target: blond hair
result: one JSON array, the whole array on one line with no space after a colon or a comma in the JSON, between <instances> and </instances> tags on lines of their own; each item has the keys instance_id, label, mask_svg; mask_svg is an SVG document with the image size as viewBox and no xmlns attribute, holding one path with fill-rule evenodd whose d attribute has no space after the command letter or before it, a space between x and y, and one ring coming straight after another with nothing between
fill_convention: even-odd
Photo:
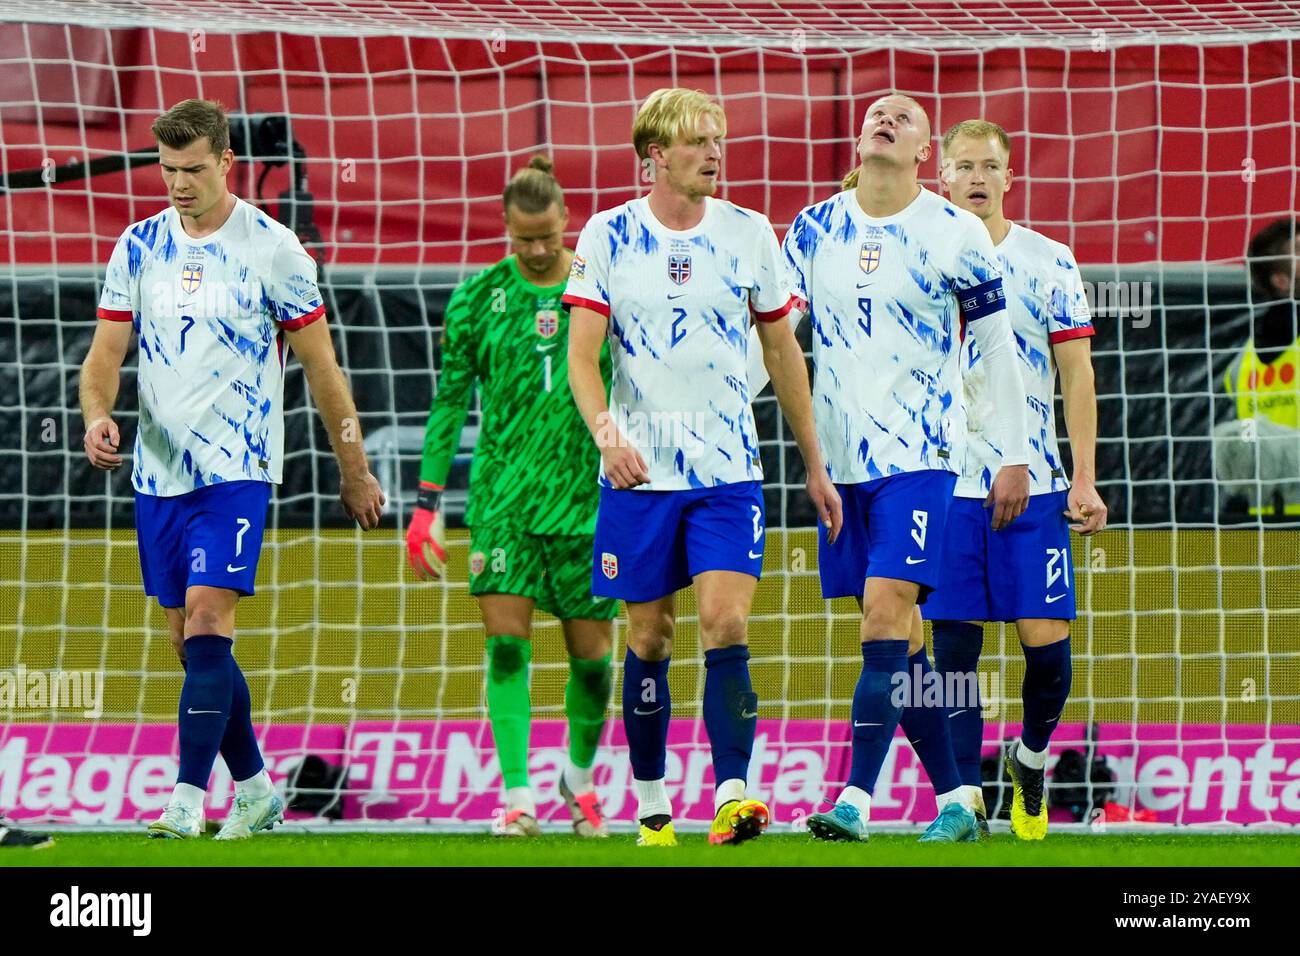
<instances>
[{"instance_id":1,"label":"blond hair","mask_svg":"<svg viewBox=\"0 0 1300 956\"><path fill-rule=\"evenodd\" d=\"M963 136L979 139L993 138L997 140L1004 152L1009 163L1011 155L1011 145L1009 137L1005 129L996 123L982 119L970 119L958 123L948 129L943 137L941 156L946 160L957 138Z\"/></svg>"},{"instance_id":2,"label":"blond hair","mask_svg":"<svg viewBox=\"0 0 1300 956\"><path fill-rule=\"evenodd\" d=\"M719 128L719 135L726 135L726 119L722 107L702 91L683 88L661 88L651 93L636 115L632 131L633 142L638 158L645 160L649 155L648 150L652 143L667 147L695 135L702 117L706 115L714 116Z\"/></svg>"},{"instance_id":3,"label":"blond hair","mask_svg":"<svg viewBox=\"0 0 1300 956\"><path fill-rule=\"evenodd\" d=\"M563 191L553 173L553 161L545 155L537 154L532 157L527 165L514 174L503 191L503 205L507 211L513 206L523 213L533 215L545 212L553 205L557 205L563 211L565 207Z\"/></svg>"},{"instance_id":4,"label":"blond hair","mask_svg":"<svg viewBox=\"0 0 1300 956\"><path fill-rule=\"evenodd\" d=\"M176 104L159 117L152 125L151 130L155 138L159 143L172 149L183 149L196 140L206 137L213 153L220 157L230 145L230 127L224 108L219 102L201 99L186 99Z\"/></svg>"}]
</instances>

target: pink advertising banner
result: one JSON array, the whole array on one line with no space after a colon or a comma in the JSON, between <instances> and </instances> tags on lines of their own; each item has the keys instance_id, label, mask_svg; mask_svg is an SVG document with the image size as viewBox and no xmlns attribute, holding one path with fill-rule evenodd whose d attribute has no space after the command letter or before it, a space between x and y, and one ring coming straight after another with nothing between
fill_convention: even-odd
<instances>
[{"instance_id":1,"label":"pink advertising banner","mask_svg":"<svg viewBox=\"0 0 1300 956\"><path fill-rule=\"evenodd\" d=\"M501 778L486 721L404 721L325 725L273 725L262 729L263 749L269 771L279 787L306 754L317 754L333 765L347 766L344 818L359 821L437 820L490 821L500 808ZM1095 748L1116 775L1114 802L1151 811L1163 823L1300 823L1300 726L1100 724ZM0 809L15 819L46 819L82 823L124 823L154 817L166 803L177 773L176 729L165 724L13 724L0 728ZM850 753L847 722L813 720L760 720L750 768L750 793L768 801L777 822L793 822L835 796L847 775ZM675 720L670 728L667 780L677 819L711 820L713 775L706 734L701 720ZM889 752L874 794L872 817L875 822L928 822L935 813L934 793L911 748L900 733ZM535 721L529 766L543 819L566 819L555 788L566 757L566 728L563 721ZM610 819L633 820L636 808L622 723L614 720L596 762L595 780ZM209 789L208 816L223 816L231 800L231 780L220 760ZM1084 749L1084 725L1063 723L1053 737L1052 759L1068 748ZM984 753L995 754L998 741L1016 734L1016 725L988 723Z\"/></svg>"}]
</instances>

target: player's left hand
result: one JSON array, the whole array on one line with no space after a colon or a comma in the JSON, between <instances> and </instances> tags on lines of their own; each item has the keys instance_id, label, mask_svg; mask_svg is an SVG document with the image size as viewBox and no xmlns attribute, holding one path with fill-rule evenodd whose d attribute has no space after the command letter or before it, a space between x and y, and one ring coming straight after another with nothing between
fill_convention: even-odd
<instances>
[{"instance_id":1,"label":"player's left hand","mask_svg":"<svg viewBox=\"0 0 1300 956\"><path fill-rule=\"evenodd\" d=\"M1107 523L1108 508L1099 495L1093 482L1085 479L1075 479L1068 493L1069 510L1063 513L1073 522L1070 526L1071 530L1085 536L1091 535L1104 529Z\"/></svg>"},{"instance_id":2,"label":"player's left hand","mask_svg":"<svg viewBox=\"0 0 1300 956\"><path fill-rule=\"evenodd\" d=\"M386 500L377 479L367 470L362 476L350 478L343 475L340 487L340 496L345 512L351 518L357 521L363 530L370 530L378 526Z\"/></svg>"},{"instance_id":3,"label":"player's left hand","mask_svg":"<svg viewBox=\"0 0 1300 956\"><path fill-rule=\"evenodd\" d=\"M1007 526L1024 512L1028 505L1030 488L1028 465L1008 465L1000 468L994 479L990 492L986 499L985 507L994 507L991 525L995 532Z\"/></svg>"},{"instance_id":4,"label":"player's left hand","mask_svg":"<svg viewBox=\"0 0 1300 956\"><path fill-rule=\"evenodd\" d=\"M841 499L833 483L824 471L818 470L809 477L806 486L809 497L817 511L821 522L828 532L828 543L834 543L841 531L843 520Z\"/></svg>"}]
</instances>

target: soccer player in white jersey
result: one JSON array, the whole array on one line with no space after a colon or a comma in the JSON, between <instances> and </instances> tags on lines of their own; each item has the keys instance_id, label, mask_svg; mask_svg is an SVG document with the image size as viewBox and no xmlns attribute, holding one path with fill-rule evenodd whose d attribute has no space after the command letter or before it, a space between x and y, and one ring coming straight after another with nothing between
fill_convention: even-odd
<instances>
[{"instance_id":1,"label":"soccer player in white jersey","mask_svg":"<svg viewBox=\"0 0 1300 956\"><path fill-rule=\"evenodd\" d=\"M571 309L569 372L571 391L601 453L600 494L593 559L593 594L624 599L630 623L621 702L639 805L640 845L675 845L664 772L670 711L668 669L674 630L676 590L695 584L706 672L702 713L712 748L716 789L711 844L736 843L760 834L768 823L768 809L744 793L758 710L749 675L746 625L764 554L764 516L759 453L746 376L749 324L756 320L768 371L807 467L809 493L829 538L839 534L839 502L817 447L805 360L785 316L793 303L790 282L773 230L764 215L716 198L726 120L721 108L700 91L661 88L646 99L633 124L633 146L654 183L648 195L595 214L580 234L564 300ZM607 336L614 370L608 402L597 362Z\"/></svg>"},{"instance_id":2,"label":"soccer player in white jersey","mask_svg":"<svg viewBox=\"0 0 1300 956\"><path fill-rule=\"evenodd\" d=\"M861 602L863 668L852 701L852 759L848 783L831 811L809 816L809 831L821 839L866 840L872 790L906 703L922 695L913 678L929 668L923 650L909 663L909 639L916 626L916 606L945 581L947 562L942 551L944 525L964 450L958 351L963 334L979 339L995 388L995 409L1021 409L1024 399L991 241L979 220L917 183L918 168L932 153L927 113L912 98L890 93L867 108L858 142L859 165L854 186L800 212L787 233L783 246L811 322L815 370L814 405L821 448L843 503L844 527L837 541L820 540L819 567L824 597L852 596ZM1029 497L1024 416L1005 412L989 425L1006 452L990 493L994 526L1000 528L1017 518ZM971 840L979 836L971 802L952 769L945 780L933 779L941 811L922 839L928 841Z\"/></svg>"},{"instance_id":3,"label":"soccer player in white jersey","mask_svg":"<svg viewBox=\"0 0 1300 956\"><path fill-rule=\"evenodd\" d=\"M316 279L316 265L291 231L227 191L226 178L233 162L227 118L219 104L191 98L166 111L153 125L169 207L125 230L112 253L99 305L98 326L79 381L86 456L96 468L120 468L120 428L113 418L122 364L133 333L139 340L138 385L140 412L132 457L139 553L145 590L165 608L171 639L186 670L179 703L179 776L165 812L148 829L150 837L193 838L204 830L203 800L218 751L235 781L235 803L217 838L236 840L280 822L284 808L264 767L252 721L249 689L232 653L238 599L253 592L267 506L283 465L283 378L286 342L302 364L340 465L343 509L365 529L377 526L385 500L364 455L354 404L336 360Z\"/></svg>"},{"instance_id":4,"label":"soccer player in white jersey","mask_svg":"<svg viewBox=\"0 0 1300 956\"><path fill-rule=\"evenodd\" d=\"M935 664L951 687L977 671L985 621L1015 622L1026 661L1022 690L1024 717L1020 739L1010 745L1005 758L1013 781L1012 830L1021 839L1043 839L1048 828L1043 782L1049 739L1068 697L1071 681L1069 623L1076 615L1069 531L1090 535L1105 527L1108 512L1095 487L1096 399L1089 340L1094 331L1078 267L1069 247L1006 219L1002 201L1012 182L1010 141L1003 127L983 120L969 120L953 126L943 137L941 176L953 203L979 216L994 243L1027 396L1025 415L1029 437L1030 500L1026 512L1009 528L995 532L982 505L1002 457L1001 436L995 433L993 374L979 344L968 338L961 349L968 434L967 457L946 526L944 542L945 579L922 611L933 624ZM983 722L978 701L951 701L948 725L960 781L978 795ZM1055 377L1059 367L1074 479L1066 480L1055 429Z\"/></svg>"}]
</instances>

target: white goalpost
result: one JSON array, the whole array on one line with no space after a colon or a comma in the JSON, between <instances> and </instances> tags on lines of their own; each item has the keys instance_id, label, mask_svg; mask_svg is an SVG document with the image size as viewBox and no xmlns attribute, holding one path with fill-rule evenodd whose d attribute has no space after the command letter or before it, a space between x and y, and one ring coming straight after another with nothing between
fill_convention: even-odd
<instances>
[{"instance_id":1,"label":"white goalpost","mask_svg":"<svg viewBox=\"0 0 1300 956\"><path fill-rule=\"evenodd\" d=\"M272 777L300 797L291 819L373 827L427 823L485 827L501 802L483 695L483 631L467 587L468 533L453 529L448 581L423 585L406 569L404 540L439 363L443 308L454 285L505 254L500 189L534 152L551 155L569 207L570 247L591 213L647 190L629 142L635 106L658 86L695 86L717 96L729 118L721 195L767 213L780 236L799 209L838 190L867 102L890 89L918 97L940 131L978 115L1001 123L1013 136L1011 218L1073 247L1093 301L1100 426L1097 475L1113 521L1099 537L1074 540L1079 619L1073 624L1074 690L1051 749L1083 778L1048 777L1054 824L1288 827L1300 824L1300 500L1296 429L1243 411L1224 383L1263 305L1242 261L1252 234L1297 212L1300 7L1266 2L898 3L883 12L854 3L428 2L424 0L0 1L0 423L0 473L10 491L0 508L0 809L18 821L128 826L157 814L175 783L178 668L161 611L142 596L128 470L107 476L84 461L76 389L108 256L119 234L164 205L149 126L161 111L190 95L219 99L232 114L238 160L230 188L294 228L321 265L327 312L389 507L381 529L363 535L342 519L332 455L297 366L287 371L285 480L273 503L255 596L241 603L236 646ZM847 776L850 702L860 663L856 607L820 598L814 526L798 455L769 391L756 404L766 477L768 552L751 624L752 669L761 712L751 779L781 824L796 824ZM680 819L711 820L711 771L700 707L704 670L691 598L683 596L673 660L669 784ZM532 770L544 823L568 826L554 783L563 764L565 655L557 624L539 615L534 638ZM980 669L987 756L1019 729L1022 659L1013 630L989 624ZM901 733L882 773L872 820L906 826L931 820L934 794ZM611 820L631 821L635 806L616 692L595 778ZM478 424L472 413L446 498L457 519ZM128 442L136 429L134 359L128 358L116 414ZM230 806L230 781L219 763L209 816ZM933 159L921 176L938 189Z\"/></svg>"}]
</instances>

